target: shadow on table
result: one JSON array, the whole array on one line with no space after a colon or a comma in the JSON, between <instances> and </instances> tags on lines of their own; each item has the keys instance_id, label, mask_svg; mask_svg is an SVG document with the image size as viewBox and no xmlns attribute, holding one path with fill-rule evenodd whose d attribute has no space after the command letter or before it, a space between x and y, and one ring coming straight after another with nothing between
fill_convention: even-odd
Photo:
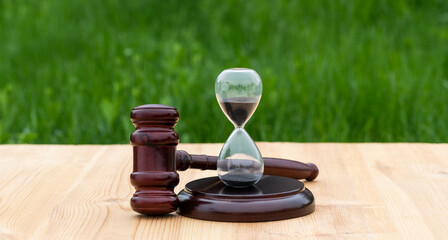
<instances>
[{"instance_id":1,"label":"shadow on table","mask_svg":"<svg viewBox=\"0 0 448 240\"><path fill-rule=\"evenodd\" d=\"M170 214L158 216L151 216L139 214L134 216L134 218L139 219L157 220L167 220L172 219L176 217L181 217L178 214L174 213L170 213Z\"/></svg>"}]
</instances>

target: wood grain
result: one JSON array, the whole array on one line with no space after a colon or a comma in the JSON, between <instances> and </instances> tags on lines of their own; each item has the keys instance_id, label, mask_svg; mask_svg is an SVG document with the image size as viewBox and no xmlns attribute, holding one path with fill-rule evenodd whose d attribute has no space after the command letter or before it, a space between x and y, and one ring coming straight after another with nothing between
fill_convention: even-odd
<instances>
[{"instance_id":1,"label":"wood grain","mask_svg":"<svg viewBox=\"0 0 448 240\"><path fill-rule=\"evenodd\" d=\"M190 219L173 214L162 217L145 217L132 212L129 203L133 190L128 179L132 169L132 147L127 145L0 145L0 239L217 239L410 239L445 239L448 234L448 144L346 144L330 143L308 144L286 143L257 143L263 156L284 158L316 163L320 170L320 176L313 182L305 182L306 187L312 191L316 199L316 211L311 215L289 220L261 223L224 223ZM217 155L222 144L180 144L178 148L193 153ZM174 192L179 192L188 181L203 177L213 176L217 173L212 171L189 170L180 173L180 183Z\"/></svg>"}]
</instances>

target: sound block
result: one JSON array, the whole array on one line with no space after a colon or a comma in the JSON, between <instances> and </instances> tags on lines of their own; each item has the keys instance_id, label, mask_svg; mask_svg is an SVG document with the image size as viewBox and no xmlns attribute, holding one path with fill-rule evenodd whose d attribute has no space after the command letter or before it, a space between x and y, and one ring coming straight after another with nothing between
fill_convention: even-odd
<instances>
[{"instance_id":1,"label":"sound block","mask_svg":"<svg viewBox=\"0 0 448 240\"><path fill-rule=\"evenodd\" d=\"M192 218L215 221L236 222L255 222L281 220L299 217L312 213L315 209L314 196L309 190L305 188L303 183L291 178L276 176L264 175L257 184L252 187L246 188L235 188L227 186L217 177L211 177L196 180L188 183L182 191L178 194L179 204L177 213L183 216Z\"/></svg>"}]
</instances>

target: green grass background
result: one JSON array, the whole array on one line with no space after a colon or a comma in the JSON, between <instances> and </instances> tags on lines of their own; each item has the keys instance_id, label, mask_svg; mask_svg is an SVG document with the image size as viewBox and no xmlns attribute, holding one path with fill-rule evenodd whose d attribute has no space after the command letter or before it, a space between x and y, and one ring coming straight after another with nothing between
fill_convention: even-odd
<instances>
[{"instance_id":1,"label":"green grass background","mask_svg":"<svg viewBox=\"0 0 448 240\"><path fill-rule=\"evenodd\" d=\"M246 128L254 140L313 142L323 141L354 142L375 141L448 142L448 1L406 1L400 0L344 1L120 1L0 0L0 143L127 143L133 128L128 115L134 106L151 103L161 103L177 107L181 118L176 128L182 142L224 142L234 128L221 111L214 95L214 80L223 69L234 67L246 67L255 69L263 79L263 94L260 105Z\"/></svg>"}]
</instances>

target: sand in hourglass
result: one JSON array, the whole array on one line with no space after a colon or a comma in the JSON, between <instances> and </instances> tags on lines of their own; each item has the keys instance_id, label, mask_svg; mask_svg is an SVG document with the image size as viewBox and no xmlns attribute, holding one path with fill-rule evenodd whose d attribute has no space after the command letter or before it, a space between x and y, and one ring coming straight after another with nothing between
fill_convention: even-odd
<instances>
[{"instance_id":1,"label":"sand in hourglass","mask_svg":"<svg viewBox=\"0 0 448 240\"><path fill-rule=\"evenodd\" d=\"M218 101L224 113L238 126L242 126L254 112L259 102L259 98L255 97L237 97L233 98L229 98Z\"/></svg>"},{"instance_id":2,"label":"sand in hourglass","mask_svg":"<svg viewBox=\"0 0 448 240\"><path fill-rule=\"evenodd\" d=\"M260 170L262 167L261 163L253 160L245 159L225 159L219 163L221 164L220 168L228 172L225 174L220 176L221 180L223 180L227 184L234 187L246 187L251 186L257 182L262 176L262 171ZM238 166L237 168L231 169L227 169L229 161L232 162L232 166Z\"/></svg>"},{"instance_id":3,"label":"sand in hourglass","mask_svg":"<svg viewBox=\"0 0 448 240\"><path fill-rule=\"evenodd\" d=\"M260 178L260 175L262 175L262 173L256 174L258 175L251 174L246 171L241 169L237 169L222 176L220 178L226 183L233 187L246 187L254 185Z\"/></svg>"},{"instance_id":4,"label":"sand in hourglass","mask_svg":"<svg viewBox=\"0 0 448 240\"><path fill-rule=\"evenodd\" d=\"M252 173L248 170L253 168L257 169L261 168L261 164L257 162L251 161L253 160L239 159L227 159L227 161L233 161L237 162L241 164L246 164L246 166L238 169L235 169L231 170L227 173L221 176L221 180L223 180L228 184L234 187L248 187L254 185L260 178L263 174L262 172ZM256 167L253 166L255 163Z\"/></svg>"}]
</instances>

